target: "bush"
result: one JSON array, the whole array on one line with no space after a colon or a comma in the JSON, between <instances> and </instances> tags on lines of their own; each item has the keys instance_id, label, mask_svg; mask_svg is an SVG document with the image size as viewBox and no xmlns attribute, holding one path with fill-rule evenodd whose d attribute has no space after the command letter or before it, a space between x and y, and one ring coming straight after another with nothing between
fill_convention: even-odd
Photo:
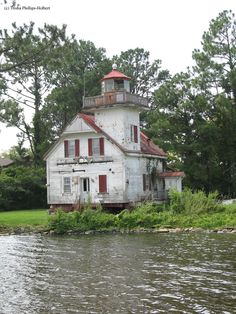
<instances>
[{"instance_id":1,"label":"bush","mask_svg":"<svg viewBox=\"0 0 236 314\"><path fill-rule=\"evenodd\" d=\"M97 230L108 229L116 226L116 220L117 220L116 216L112 214L106 213L100 210L94 210L88 207L82 212L77 211L69 213L65 213L63 210L59 209L54 216L49 217L49 225L50 229L55 230L58 234L62 234L69 230L83 231L92 230Z\"/></svg>"},{"instance_id":2,"label":"bush","mask_svg":"<svg viewBox=\"0 0 236 314\"><path fill-rule=\"evenodd\" d=\"M212 192L207 195L202 191L193 192L189 189L185 189L183 192L179 192L176 190L172 189L169 193L170 204L170 208L173 213L199 214L204 213L214 212L223 210L223 206L220 205L217 200L218 194L217 192Z\"/></svg>"},{"instance_id":3,"label":"bush","mask_svg":"<svg viewBox=\"0 0 236 314\"><path fill-rule=\"evenodd\" d=\"M56 213L49 217L49 228L56 231L58 234L62 234L69 230L74 228L75 224L75 217L74 213L67 213L62 210L63 209L58 209L56 212Z\"/></svg>"},{"instance_id":4,"label":"bush","mask_svg":"<svg viewBox=\"0 0 236 314\"><path fill-rule=\"evenodd\" d=\"M19 167L13 166L6 169L0 170L0 210L28 209L39 208L39 207L43 208L46 207L46 185L45 168L38 168L18 166Z\"/></svg>"}]
</instances>

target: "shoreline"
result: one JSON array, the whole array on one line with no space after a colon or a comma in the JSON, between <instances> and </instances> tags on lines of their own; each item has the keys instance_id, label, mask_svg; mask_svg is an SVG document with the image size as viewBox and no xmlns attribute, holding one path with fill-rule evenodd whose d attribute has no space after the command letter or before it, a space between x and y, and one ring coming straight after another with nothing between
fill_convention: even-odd
<instances>
[{"instance_id":1,"label":"shoreline","mask_svg":"<svg viewBox=\"0 0 236 314\"><path fill-rule=\"evenodd\" d=\"M107 229L101 230L89 230L83 231L73 230L69 230L64 233L59 233L53 230L43 229L39 228L34 229L29 227L17 227L15 228L6 228L0 229L0 236L23 235L34 235L39 234L37 235L52 236L60 236L83 235L88 235L111 234L141 234L145 233L156 234L171 233L169 234L184 233L227 233L236 234L236 227L231 227L211 229L197 228L192 227L180 228L156 228L158 229L152 228L126 229L120 230L116 229L106 230Z\"/></svg>"}]
</instances>

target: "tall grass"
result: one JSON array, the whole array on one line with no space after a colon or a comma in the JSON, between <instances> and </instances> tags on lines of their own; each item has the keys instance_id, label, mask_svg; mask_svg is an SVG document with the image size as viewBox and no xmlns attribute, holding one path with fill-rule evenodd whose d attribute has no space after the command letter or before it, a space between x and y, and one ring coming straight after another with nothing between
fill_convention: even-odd
<instances>
[{"instance_id":1,"label":"tall grass","mask_svg":"<svg viewBox=\"0 0 236 314\"><path fill-rule=\"evenodd\" d=\"M175 213L198 214L206 213L215 212L223 210L223 206L219 204L217 199L218 197L218 192L212 192L207 195L202 191L193 192L189 189L185 189L183 192L179 192L176 190L172 189L169 193L170 205L170 209Z\"/></svg>"},{"instance_id":2,"label":"tall grass","mask_svg":"<svg viewBox=\"0 0 236 314\"><path fill-rule=\"evenodd\" d=\"M148 229L153 228L167 227L172 228L183 228L198 227L207 229L236 227L236 204L230 207L219 205L216 198L216 194L205 196L199 192L194 195L188 191L184 191L182 196L176 193L173 195L178 198L176 203L176 198L172 198L169 205L158 205L154 203L145 203L130 211L126 209L116 215L110 213L104 212L101 208L94 210L88 207L82 212L65 213L59 209L56 214L50 217L50 228L54 230L58 233L63 233L69 230L83 231L90 230L130 230L144 228ZM182 206L180 209L176 206L179 204ZM186 198L190 194L190 200Z\"/></svg>"}]
</instances>

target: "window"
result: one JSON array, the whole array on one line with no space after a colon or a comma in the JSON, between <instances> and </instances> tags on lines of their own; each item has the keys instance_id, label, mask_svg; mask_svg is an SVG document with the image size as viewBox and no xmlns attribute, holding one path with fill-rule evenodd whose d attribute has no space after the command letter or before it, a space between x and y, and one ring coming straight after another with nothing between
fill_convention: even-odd
<instances>
[{"instance_id":1,"label":"window","mask_svg":"<svg viewBox=\"0 0 236 314\"><path fill-rule=\"evenodd\" d=\"M85 192L89 192L90 190L90 183L89 178L82 178L82 191Z\"/></svg>"},{"instance_id":2,"label":"window","mask_svg":"<svg viewBox=\"0 0 236 314\"><path fill-rule=\"evenodd\" d=\"M115 81L114 79L114 89L117 90L124 89L124 80L120 80L116 79Z\"/></svg>"},{"instance_id":3,"label":"window","mask_svg":"<svg viewBox=\"0 0 236 314\"><path fill-rule=\"evenodd\" d=\"M88 155L91 156L97 156L104 155L104 138L91 138L93 139L88 139Z\"/></svg>"},{"instance_id":4,"label":"window","mask_svg":"<svg viewBox=\"0 0 236 314\"><path fill-rule=\"evenodd\" d=\"M151 179L149 175L147 174L143 174L143 191L151 190Z\"/></svg>"},{"instance_id":5,"label":"window","mask_svg":"<svg viewBox=\"0 0 236 314\"><path fill-rule=\"evenodd\" d=\"M63 189L64 193L71 193L71 177L64 177L63 180Z\"/></svg>"},{"instance_id":6,"label":"window","mask_svg":"<svg viewBox=\"0 0 236 314\"><path fill-rule=\"evenodd\" d=\"M105 175L99 175L99 193L107 193L107 176Z\"/></svg>"},{"instance_id":7,"label":"window","mask_svg":"<svg viewBox=\"0 0 236 314\"><path fill-rule=\"evenodd\" d=\"M131 130L130 128L131 134L131 141L135 143L138 143L138 127L135 125L131 125Z\"/></svg>"},{"instance_id":8,"label":"window","mask_svg":"<svg viewBox=\"0 0 236 314\"><path fill-rule=\"evenodd\" d=\"M65 158L70 157L79 157L80 153L80 142L77 138L76 140L65 140L64 143L64 152Z\"/></svg>"}]
</instances>

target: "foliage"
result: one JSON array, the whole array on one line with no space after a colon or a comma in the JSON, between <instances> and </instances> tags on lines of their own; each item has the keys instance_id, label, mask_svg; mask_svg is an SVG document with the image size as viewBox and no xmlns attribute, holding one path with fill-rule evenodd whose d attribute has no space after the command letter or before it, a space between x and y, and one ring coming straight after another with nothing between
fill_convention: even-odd
<instances>
[{"instance_id":1,"label":"foliage","mask_svg":"<svg viewBox=\"0 0 236 314\"><path fill-rule=\"evenodd\" d=\"M161 70L161 60L157 59L152 62L150 60L150 53L142 48L138 48L134 49L130 49L121 53L119 56L117 55L113 57L113 61L117 64L119 70L123 72L131 78L131 92L134 93L141 95L139 96L151 97L153 89L158 87L160 83L166 79L169 75L169 72L166 70Z\"/></svg>"},{"instance_id":2,"label":"foliage","mask_svg":"<svg viewBox=\"0 0 236 314\"><path fill-rule=\"evenodd\" d=\"M46 199L45 170L44 168L40 168L17 166L12 166L7 168L0 171L0 210L7 210L20 209L24 208L27 209L41 207L46 207Z\"/></svg>"},{"instance_id":3,"label":"foliage","mask_svg":"<svg viewBox=\"0 0 236 314\"><path fill-rule=\"evenodd\" d=\"M159 145L170 153L172 166L179 168L185 172L186 176L184 180L185 185L195 190L200 189L207 192L218 190L220 194L234 197L236 192L236 166L235 162L236 146L236 103L236 51L235 47L236 33L236 23L234 15L229 11L223 11L218 17L210 22L209 30L203 34L202 49L194 49L193 56L196 65L184 73L179 73L167 79L154 94L154 103L151 110L146 117L146 131Z\"/></svg>"},{"instance_id":4,"label":"foliage","mask_svg":"<svg viewBox=\"0 0 236 314\"><path fill-rule=\"evenodd\" d=\"M216 192L212 192L207 195L202 191L198 191L194 193L189 189L186 188L183 192L179 192L175 189L171 189L169 192L170 206L171 211L175 213L198 214L203 213L214 212L222 210L222 205L219 205L217 198L218 197L218 193Z\"/></svg>"},{"instance_id":5,"label":"foliage","mask_svg":"<svg viewBox=\"0 0 236 314\"><path fill-rule=\"evenodd\" d=\"M71 229L74 227L75 220L74 217L74 213L67 213L62 210L63 209L58 209L56 213L53 215L49 217L49 228L56 231L58 234L62 234Z\"/></svg>"},{"instance_id":6,"label":"foliage","mask_svg":"<svg viewBox=\"0 0 236 314\"><path fill-rule=\"evenodd\" d=\"M58 136L70 121L82 108L84 96L94 96L100 94L100 80L104 74L108 73L111 68L111 61L105 57L105 49L101 48L96 48L93 42L81 40L77 41L75 40L61 52L59 52L52 68L53 72L51 79L54 85L54 87L45 100L45 104L41 112L41 116L46 129L48 132L47 137L49 141L54 140L55 136ZM61 54L63 52L63 62L60 62Z\"/></svg>"},{"instance_id":7,"label":"foliage","mask_svg":"<svg viewBox=\"0 0 236 314\"><path fill-rule=\"evenodd\" d=\"M85 213L77 212L66 213L59 209L56 214L48 216L47 210L23 210L4 212L0 212L0 230L16 229L21 227L33 229L38 228L42 230L46 230L50 229L55 231L59 234L63 234L70 230L75 231L100 230L130 230L144 228L159 228L163 227L174 228L202 228L206 229L225 228L229 228L236 227L236 203L224 206L221 212L211 212L197 214L175 213L165 205L157 205L153 203L147 203L130 212L124 209L120 214L116 215L99 210L92 210L87 209Z\"/></svg>"},{"instance_id":8,"label":"foliage","mask_svg":"<svg viewBox=\"0 0 236 314\"><path fill-rule=\"evenodd\" d=\"M57 210L56 214L49 217L49 224L50 228L54 230L58 233L64 233L65 231L72 230L86 231L87 230L95 230L108 229L116 225L116 216L112 214L106 213L100 210L94 210L90 208L87 208L81 212L77 211L69 213L65 213L60 209Z\"/></svg>"},{"instance_id":9,"label":"foliage","mask_svg":"<svg viewBox=\"0 0 236 314\"><path fill-rule=\"evenodd\" d=\"M0 121L4 123L9 127L16 127L29 144L32 152L35 165L39 165L41 162L42 151L44 150L45 138L44 130L41 120L41 110L45 95L49 92L52 85L51 76L53 69L53 61L58 55L59 51L63 54L62 48L69 44L70 40L66 38L65 29L65 25L60 29L55 26L45 24L43 28L38 28L36 31L32 22L28 25L24 25L19 27L14 23L12 25L12 33L10 34L5 30L0 30L1 37L0 40L0 53L2 61L0 68L2 82L4 83L1 89L2 99L0 99ZM33 116L32 123L28 123L25 114L25 108L28 108Z\"/></svg>"},{"instance_id":10,"label":"foliage","mask_svg":"<svg viewBox=\"0 0 236 314\"><path fill-rule=\"evenodd\" d=\"M173 228L188 228L192 227L211 228L215 228L236 227L236 218L235 216L236 204L221 206L217 201L217 193L211 193L207 196L201 191L193 193L188 189L182 193L172 190L170 193L170 205L164 204L158 204L149 202L141 204L131 211L126 209L122 211L117 215L105 212L101 208L94 210L88 207L82 212L76 211L68 214L59 210L49 218L50 222L50 228L54 230L58 233L64 233L69 230L81 232L91 230L133 230L143 228L147 229L164 227Z\"/></svg>"}]
</instances>

